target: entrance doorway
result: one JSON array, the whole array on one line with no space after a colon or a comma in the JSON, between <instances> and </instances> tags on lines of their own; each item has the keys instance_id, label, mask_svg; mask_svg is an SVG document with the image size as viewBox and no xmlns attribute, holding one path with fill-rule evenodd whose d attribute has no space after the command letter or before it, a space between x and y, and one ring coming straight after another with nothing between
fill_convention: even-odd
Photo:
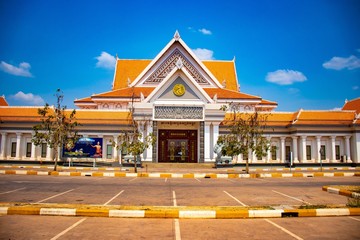
<instances>
[{"instance_id":1,"label":"entrance doorway","mask_svg":"<svg viewBox=\"0 0 360 240\"><path fill-rule=\"evenodd\" d=\"M197 130L159 130L159 157L158 162L175 163L197 163Z\"/></svg>"}]
</instances>

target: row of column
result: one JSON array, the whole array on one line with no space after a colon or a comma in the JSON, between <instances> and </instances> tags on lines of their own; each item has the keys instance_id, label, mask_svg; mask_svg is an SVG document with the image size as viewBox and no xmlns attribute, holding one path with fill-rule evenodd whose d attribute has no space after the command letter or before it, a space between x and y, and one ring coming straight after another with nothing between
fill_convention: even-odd
<instances>
[{"instance_id":1,"label":"row of column","mask_svg":"<svg viewBox=\"0 0 360 240\"><path fill-rule=\"evenodd\" d=\"M299 155L298 148L298 136L292 136L292 146L293 160L295 163L301 161L306 161L307 154L306 153L306 142L307 136L300 136L300 153ZM336 160L336 136L330 136L331 142L331 151L330 160ZM350 136L344 136L345 144L345 154L347 159L345 159L351 161L350 146ZM321 136L316 136L316 150L315 148L316 155L316 159L314 159L319 161L321 159L321 155L320 151L321 147ZM285 141L286 137L280 137L280 154L281 154L280 158L281 160L285 160ZM268 156L268 160L271 156L270 150L269 149ZM271 141L271 138L268 139Z\"/></svg>"},{"instance_id":2,"label":"row of column","mask_svg":"<svg viewBox=\"0 0 360 240\"><path fill-rule=\"evenodd\" d=\"M212 161L214 161L216 157L214 151L214 146L216 145L219 135L219 122L205 122L204 131L204 154L205 162Z\"/></svg>"}]
</instances>

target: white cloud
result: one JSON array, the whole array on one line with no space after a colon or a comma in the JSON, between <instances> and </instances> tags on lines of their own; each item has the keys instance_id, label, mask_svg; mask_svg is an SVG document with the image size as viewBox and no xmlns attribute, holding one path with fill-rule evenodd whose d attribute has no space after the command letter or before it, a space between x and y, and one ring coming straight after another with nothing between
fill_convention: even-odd
<instances>
[{"instance_id":1,"label":"white cloud","mask_svg":"<svg viewBox=\"0 0 360 240\"><path fill-rule=\"evenodd\" d=\"M33 93L28 93L26 94L21 91L20 91L14 95L10 96L10 98L11 98L27 105L44 105L45 102L40 96L32 94Z\"/></svg>"},{"instance_id":2,"label":"white cloud","mask_svg":"<svg viewBox=\"0 0 360 240\"><path fill-rule=\"evenodd\" d=\"M358 90L359 88L359 86L354 86L353 85L352 90Z\"/></svg>"},{"instance_id":3,"label":"white cloud","mask_svg":"<svg viewBox=\"0 0 360 240\"><path fill-rule=\"evenodd\" d=\"M103 51L100 56L99 56L95 58L99 61L96 63L96 67L101 68L110 69L114 69L115 67L116 60L115 57L106 52Z\"/></svg>"},{"instance_id":4,"label":"white cloud","mask_svg":"<svg viewBox=\"0 0 360 240\"><path fill-rule=\"evenodd\" d=\"M327 69L341 70L344 69L352 70L353 69L360 68L360 59L357 57L353 55L352 55L347 58L339 57L334 57L332 58L328 61L324 63L323 64L322 66Z\"/></svg>"},{"instance_id":5,"label":"white cloud","mask_svg":"<svg viewBox=\"0 0 360 240\"><path fill-rule=\"evenodd\" d=\"M212 32L210 30L203 28L201 29L198 30L198 31L205 35L212 35Z\"/></svg>"},{"instance_id":6,"label":"white cloud","mask_svg":"<svg viewBox=\"0 0 360 240\"><path fill-rule=\"evenodd\" d=\"M267 73L266 80L266 81L277 84L282 85L290 85L296 82L303 82L307 80L306 76L302 73L298 71L290 70L278 70L276 71Z\"/></svg>"},{"instance_id":7,"label":"white cloud","mask_svg":"<svg viewBox=\"0 0 360 240\"><path fill-rule=\"evenodd\" d=\"M329 110L331 111L341 111L343 109L340 107L335 107L332 109Z\"/></svg>"},{"instance_id":8,"label":"white cloud","mask_svg":"<svg viewBox=\"0 0 360 240\"><path fill-rule=\"evenodd\" d=\"M214 60L215 58L213 56L214 52L212 50L201 48L196 48L198 49L193 49L194 54L201 60Z\"/></svg>"},{"instance_id":9,"label":"white cloud","mask_svg":"<svg viewBox=\"0 0 360 240\"><path fill-rule=\"evenodd\" d=\"M18 67L15 66L7 63L3 61L1 61L0 68L3 71L9 74L17 76L29 77L33 77L34 76L30 73L30 69L31 67L29 63L25 62L20 63Z\"/></svg>"}]
</instances>

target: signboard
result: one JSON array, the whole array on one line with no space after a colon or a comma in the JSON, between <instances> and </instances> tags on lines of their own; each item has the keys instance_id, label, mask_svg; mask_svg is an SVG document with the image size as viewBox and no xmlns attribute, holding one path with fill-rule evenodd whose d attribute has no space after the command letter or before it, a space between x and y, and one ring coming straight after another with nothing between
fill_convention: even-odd
<instances>
[{"instance_id":1,"label":"signboard","mask_svg":"<svg viewBox=\"0 0 360 240\"><path fill-rule=\"evenodd\" d=\"M78 158L102 158L102 147L103 139L101 138L95 138L83 137L78 140L73 147L69 149L67 146L64 146L63 151L63 157Z\"/></svg>"}]
</instances>

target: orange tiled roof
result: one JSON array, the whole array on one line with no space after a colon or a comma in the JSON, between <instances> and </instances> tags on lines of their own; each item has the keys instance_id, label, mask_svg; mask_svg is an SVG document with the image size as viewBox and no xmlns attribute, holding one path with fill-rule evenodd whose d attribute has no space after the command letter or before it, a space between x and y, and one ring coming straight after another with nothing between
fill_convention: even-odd
<instances>
[{"instance_id":1,"label":"orange tiled roof","mask_svg":"<svg viewBox=\"0 0 360 240\"><path fill-rule=\"evenodd\" d=\"M152 60L134 60L118 59L115 73L113 86L112 90L115 90L125 88L128 86L128 78L132 83L140 74L149 64ZM235 64L233 61L203 61L204 64L209 70L218 80L221 85L224 79L226 81L226 89L237 91L238 87L236 75Z\"/></svg>"},{"instance_id":2,"label":"orange tiled roof","mask_svg":"<svg viewBox=\"0 0 360 240\"><path fill-rule=\"evenodd\" d=\"M220 99L254 99L261 100L261 98L259 97L243 93L237 91L224 89L216 88L203 88L208 95L212 98L217 94L217 98Z\"/></svg>"},{"instance_id":3,"label":"orange tiled roof","mask_svg":"<svg viewBox=\"0 0 360 240\"><path fill-rule=\"evenodd\" d=\"M5 98L6 97L0 96L0 106L8 106L8 104Z\"/></svg>"},{"instance_id":4,"label":"orange tiled roof","mask_svg":"<svg viewBox=\"0 0 360 240\"><path fill-rule=\"evenodd\" d=\"M0 119L5 122L8 121L22 122L31 121L40 121L40 117L38 113L38 107L9 107L3 106L5 107L0 107Z\"/></svg>"},{"instance_id":5,"label":"orange tiled roof","mask_svg":"<svg viewBox=\"0 0 360 240\"><path fill-rule=\"evenodd\" d=\"M301 110L297 117L294 121L294 125L303 125L301 124L308 125L341 125L352 124L354 119L355 119L355 112L351 111L311 111Z\"/></svg>"},{"instance_id":6,"label":"orange tiled roof","mask_svg":"<svg viewBox=\"0 0 360 240\"><path fill-rule=\"evenodd\" d=\"M208 69L216 78L219 82L221 85L225 79L226 82L226 89L237 91L238 91L238 86L236 74L235 63L234 61L203 61L203 63Z\"/></svg>"},{"instance_id":7,"label":"orange tiled roof","mask_svg":"<svg viewBox=\"0 0 360 240\"><path fill-rule=\"evenodd\" d=\"M134 60L118 59L117 62L115 73L113 86L112 90L115 90L124 88L128 87L128 78L132 82L135 80L151 61L152 60Z\"/></svg>"},{"instance_id":8,"label":"orange tiled roof","mask_svg":"<svg viewBox=\"0 0 360 240\"><path fill-rule=\"evenodd\" d=\"M155 88L153 87L126 87L128 88L124 88L108 92L95 95L91 96L94 98L100 97L103 98L110 98L114 97L121 98L129 98L133 96L134 93L134 97L140 97L141 92L146 98Z\"/></svg>"},{"instance_id":9,"label":"orange tiled roof","mask_svg":"<svg viewBox=\"0 0 360 240\"><path fill-rule=\"evenodd\" d=\"M91 98L92 97L85 97L87 98L77 99L73 102L78 103L94 103Z\"/></svg>"},{"instance_id":10,"label":"orange tiled roof","mask_svg":"<svg viewBox=\"0 0 360 240\"><path fill-rule=\"evenodd\" d=\"M343 107L342 110L355 110L358 115L360 112L360 98L357 98L346 102Z\"/></svg>"},{"instance_id":11,"label":"orange tiled roof","mask_svg":"<svg viewBox=\"0 0 360 240\"><path fill-rule=\"evenodd\" d=\"M266 126L277 126L284 127L290 125L297 114L296 112L259 112L260 118L259 117L260 121L262 119L266 121ZM233 117L233 113L226 113L222 125L227 125L229 121L230 122L232 121ZM247 118L249 115L246 113L238 113L238 117L243 118Z\"/></svg>"},{"instance_id":12,"label":"orange tiled roof","mask_svg":"<svg viewBox=\"0 0 360 240\"><path fill-rule=\"evenodd\" d=\"M130 112L125 111L114 111L102 110L104 111L98 110L76 110L76 121L81 124L129 124L131 123ZM67 112L69 115L72 110L67 110Z\"/></svg>"}]
</instances>

